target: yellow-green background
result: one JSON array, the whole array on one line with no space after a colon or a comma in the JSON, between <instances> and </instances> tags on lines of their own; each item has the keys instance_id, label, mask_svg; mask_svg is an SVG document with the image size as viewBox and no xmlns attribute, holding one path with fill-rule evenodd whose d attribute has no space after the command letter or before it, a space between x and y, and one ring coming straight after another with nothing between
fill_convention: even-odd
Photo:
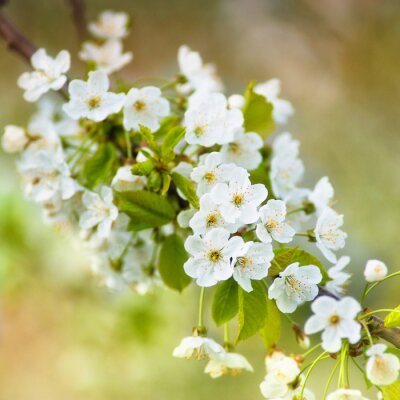
<instances>
[{"instance_id":1,"label":"yellow-green background","mask_svg":"<svg viewBox=\"0 0 400 400\"><path fill-rule=\"evenodd\" d=\"M330 176L336 190L337 208L345 214L345 229L349 234L346 252L352 256L353 291L360 292L362 284L361 273L367 258L381 258L393 272L400 264L399 224L400 220L400 3L396 0L201 0L137 0L87 1L88 14L91 19L104 8L124 10L133 16L134 24L125 46L136 54L133 63L121 73L126 79L135 80L141 77L172 77L176 71L176 52L179 45L185 43L200 51L205 59L216 63L230 93L241 90L250 79L263 80L278 76L283 82L283 96L291 100L297 109L289 127L302 142L301 153L307 168L307 183L311 185L322 175ZM164 291L148 298L132 294L113 295L96 285L76 244L41 223L38 208L22 199L12 158L1 153L0 165L0 400L205 399L261 399L257 386L264 374L262 343L257 337L237 350L245 353L256 368L255 373L213 381L202 373L203 365L171 358L171 351L183 336L187 335L195 321L197 291L193 286L182 295ZM78 44L65 0L11 0L5 11L37 45L45 47L53 54L66 47L73 53L73 72L81 73L84 67L77 59ZM33 108L24 102L15 83L18 76L28 67L0 42L0 130L7 123L24 124ZM399 302L398 282L391 282L371 296L368 303L374 306L396 306ZM319 392L328 369L319 368L309 385ZM221 339L221 333L212 329L214 337ZM353 383L361 381L354 371ZM326 367L334 364L324 360Z\"/></svg>"}]
</instances>

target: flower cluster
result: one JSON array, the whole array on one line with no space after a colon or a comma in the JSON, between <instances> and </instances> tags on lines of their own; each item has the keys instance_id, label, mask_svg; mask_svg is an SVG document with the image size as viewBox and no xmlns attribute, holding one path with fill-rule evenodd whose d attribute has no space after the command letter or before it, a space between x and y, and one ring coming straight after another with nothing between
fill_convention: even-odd
<instances>
[{"instance_id":1,"label":"flower cluster","mask_svg":"<svg viewBox=\"0 0 400 400\"><path fill-rule=\"evenodd\" d=\"M26 128L10 125L6 127L2 140L4 151L21 154L17 163L26 196L41 206L46 221L75 233L89 251L92 269L101 282L113 290L133 289L141 295L162 285L181 292L193 280L200 289L199 320L192 336L185 337L173 353L174 357L208 359L205 372L214 378L253 369L245 357L232 351L239 342L259 332L269 352L266 361L267 374L259 387L264 398L277 400L316 399L306 385L311 371L320 360L332 357L340 365L339 388L328 395L328 399L365 399L359 390L349 389L345 371L349 359L364 355L367 380L379 387L393 384L399 373L399 360L379 340L383 326L361 304L370 291L391 276L385 264L377 260L368 261L364 273L367 284L361 300L346 295L351 275L346 269L351 262L349 256L337 254L345 247L347 235L342 229L343 216L334 209L334 190L328 178L323 176L312 189L301 186L305 168L300 156L300 143L288 132L278 132L294 112L291 102L280 98L280 82L276 78L259 84L251 82L243 94L225 95L223 85L213 65L204 63L200 54L183 45L178 52L179 70L174 78L160 85L142 86L119 82L117 88L111 85L110 75L132 60L132 53L123 51L122 40L129 33L127 14L105 11L87 28L94 39L83 44L79 57L87 62L88 74L81 79L68 80L70 53L63 49L54 59L41 48L31 58L33 71L24 73L18 81L27 101L37 102L38 108ZM307 336L322 331L320 343L304 354L291 357L275 349L280 335L280 316L285 316L293 326L297 342L308 348L310 340ZM212 316L218 326L224 325L224 346L209 338L203 321L205 290L213 291ZM310 306L313 313L302 328L294 319L298 308ZM387 316L386 327L398 326L400 312L396 308ZM238 315L238 333L234 341L229 338L229 322ZM319 346L324 351L305 367L300 364ZM311 254L313 246L323 261ZM59 100L50 91L62 94Z\"/></svg>"}]
</instances>

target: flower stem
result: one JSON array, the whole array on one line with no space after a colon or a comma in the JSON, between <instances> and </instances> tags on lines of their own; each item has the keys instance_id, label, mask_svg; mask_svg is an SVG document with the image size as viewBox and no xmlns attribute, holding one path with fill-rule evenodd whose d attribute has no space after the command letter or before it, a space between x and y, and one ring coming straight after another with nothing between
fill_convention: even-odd
<instances>
[{"instance_id":1,"label":"flower stem","mask_svg":"<svg viewBox=\"0 0 400 400\"><path fill-rule=\"evenodd\" d=\"M227 351L229 351L230 346L229 337L229 326L227 321L224 325L224 346Z\"/></svg>"},{"instance_id":2,"label":"flower stem","mask_svg":"<svg viewBox=\"0 0 400 400\"><path fill-rule=\"evenodd\" d=\"M303 382L300 393L299 394L299 398L302 399L306 384L313 369L316 365L327 353L328 352L323 352L313 361L305 376L304 382Z\"/></svg>"},{"instance_id":3,"label":"flower stem","mask_svg":"<svg viewBox=\"0 0 400 400\"><path fill-rule=\"evenodd\" d=\"M338 359L328 378L327 383L326 383L323 395L323 399L321 400L325 400L331 383L338 368L340 364L340 359Z\"/></svg>"},{"instance_id":4,"label":"flower stem","mask_svg":"<svg viewBox=\"0 0 400 400\"><path fill-rule=\"evenodd\" d=\"M321 343L318 343L318 344L314 346L308 350L304 353L301 355L305 358L309 355L315 350L321 346Z\"/></svg>"},{"instance_id":5,"label":"flower stem","mask_svg":"<svg viewBox=\"0 0 400 400\"><path fill-rule=\"evenodd\" d=\"M367 288L365 290L362 297L362 300L377 286L381 284L383 282L393 277L398 276L400 275L400 270L388 275L380 281L376 282Z\"/></svg>"},{"instance_id":6,"label":"flower stem","mask_svg":"<svg viewBox=\"0 0 400 400\"><path fill-rule=\"evenodd\" d=\"M200 293L199 305L198 324L199 327L203 327L203 314L205 291L205 287L202 287Z\"/></svg>"},{"instance_id":7,"label":"flower stem","mask_svg":"<svg viewBox=\"0 0 400 400\"><path fill-rule=\"evenodd\" d=\"M344 387L346 386L345 377L345 364L347 356L348 347L348 343L346 342L345 346L344 344L341 350L340 363L340 368L338 382L338 386L340 387Z\"/></svg>"},{"instance_id":8,"label":"flower stem","mask_svg":"<svg viewBox=\"0 0 400 400\"><path fill-rule=\"evenodd\" d=\"M305 208L303 207L299 207L301 208L294 209L288 212L287 212L286 216L288 216L295 213L303 211L305 211Z\"/></svg>"},{"instance_id":9,"label":"flower stem","mask_svg":"<svg viewBox=\"0 0 400 400\"><path fill-rule=\"evenodd\" d=\"M395 312L400 313L400 310L390 309L378 309L364 314L359 317L359 321L360 320L375 314L376 313L385 312L392 313L390 312Z\"/></svg>"},{"instance_id":10,"label":"flower stem","mask_svg":"<svg viewBox=\"0 0 400 400\"><path fill-rule=\"evenodd\" d=\"M366 322L361 320L360 322L362 325L367 335L370 345L373 345L374 343L370 332L367 324L368 323L364 323Z\"/></svg>"},{"instance_id":11,"label":"flower stem","mask_svg":"<svg viewBox=\"0 0 400 400\"><path fill-rule=\"evenodd\" d=\"M132 153L132 147L130 135L129 131L125 130L125 138L127 149L127 155L129 159L131 159L133 158Z\"/></svg>"}]
</instances>

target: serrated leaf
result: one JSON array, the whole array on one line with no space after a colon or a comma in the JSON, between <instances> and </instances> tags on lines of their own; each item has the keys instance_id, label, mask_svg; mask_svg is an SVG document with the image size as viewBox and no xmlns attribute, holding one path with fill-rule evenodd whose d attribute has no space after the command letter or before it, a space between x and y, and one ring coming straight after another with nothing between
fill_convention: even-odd
<instances>
[{"instance_id":1,"label":"serrated leaf","mask_svg":"<svg viewBox=\"0 0 400 400\"><path fill-rule=\"evenodd\" d=\"M245 292L243 289L239 288L238 297L238 306L239 304L238 315L239 329L236 341L237 342L247 339L257 333L260 329L264 327L267 316L267 312L266 301L267 301L266 290L261 281L253 281L252 284L253 288L253 292Z\"/></svg>"},{"instance_id":2,"label":"serrated leaf","mask_svg":"<svg viewBox=\"0 0 400 400\"><path fill-rule=\"evenodd\" d=\"M193 185L192 182L179 173L173 172L172 175L172 179L176 186L182 193L190 204L195 208L199 208L199 200Z\"/></svg>"},{"instance_id":3,"label":"serrated leaf","mask_svg":"<svg viewBox=\"0 0 400 400\"><path fill-rule=\"evenodd\" d=\"M254 92L254 86L255 82L253 80L248 86L245 93L245 105L243 109L244 121L244 127L247 132L258 132L264 139L268 137L271 132L275 129L275 125L272 114L273 110L273 106L265 97Z\"/></svg>"},{"instance_id":4,"label":"serrated leaf","mask_svg":"<svg viewBox=\"0 0 400 400\"><path fill-rule=\"evenodd\" d=\"M323 277L321 283L325 283L329 278L325 269L320 261L316 257L309 253L299 248L294 248L284 247L280 248L274 249L275 256L272 262L271 266L269 270L269 276L275 277L281 272L289 265L293 263L299 262L300 266L309 265L313 265L317 266L320 270Z\"/></svg>"},{"instance_id":5,"label":"serrated leaf","mask_svg":"<svg viewBox=\"0 0 400 400\"><path fill-rule=\"evenodd\" d=\"M183 137L185 134L185 128L179 126L172 129L168 132L164 138L162 145L162 156L165 157L169 157L169 154L173 152L173 150Z\"/></svg>"},{"instance_id":6,"label":"serrated leaf","mask_svg":"<svg viewBox=\"0 0 400 400\"><path fill-rule=\"evenodd\" d=\"M109 184L114 176L119 166L117 152L114 146L110 143L103 144L100 144L96 152L85 160L82 170L82 174L80 180L87 188L91 189L100 184Z\"/></svg>"},{"instance_id":7,"label":"serrated leaf","mask_svg":"<svg viewBox=\"0 0 400 400\"><path fill-rule=\"evenodd\" d=\"M281 333L281 315L274 301L267 298L266 304L267 314L264 326L258 331L261 337L267 350L270 350L278 341L280 337Z\"/></svg>"},{"instance_id":8,"label":"serrated leaf","mask_svg":"<svg viewBox=\"0 0 400 400\"><path fill-rule=\"evenodd\" d=\"M180 292L191 283L191 279L184 271L183 266L188 258L188 255L184 247L184 243L181 237L176 234L172 234L165 239L161 247L158 260L158 269L163 282L169 287Z\"/></svg>"},{"instance_id":9,"label":"serrated leaf","mask_svg":"<svg viewBox=\"0 0 400 400\"><path fill-rule=\"evenodd\" d=\"M115 192L116 203L120 211L125 213L131 218L131 222L129 226L129 230L137 231L162 226L168 223L175 218L175 209L166 198L152 192L141 190L137 191Z\"/></svg>"},{"instance_id":10,"label":"serrated leaf","mask_svg":"<svg viewBox=\"0 0 400 400\"><path fill-rule=\"evenodd\" d=\"M385 327L390 328L400 327L400 305L399 305L391 312L385 317L384 322Z\"/></svg>"},{"instance_id":11,"label":"serrated leaf","mask_svg":"<svg viewBox=\"0 0 400 400\"><path fill-rule=\"evenodd\" d=\"M229 279L218 284L218 285L213 298L212 309L212 316L217 326L219 326L227 322L237 315L238 311L238 286L236 282L233 278Z\"/></svg>"},{"instance_id":12,"label":"serrated leaf","mask_svg":"<svg viewBox=\"0 0 400 400\"><path fill-rule=\"evenodd\" d=\"M396 380L393 384L385 386L381 386L381 390L383 395L383 399L386 400L399 400L400 398L400 382Z\"/></svg>"},{"instance_id":13,"label":"serrated leaf","mask_svg":"<svg viewBox=\"0 0 400 400\"><path fill-rule=\"evenodd\" d=\"M149 175L152 170L153 170L155 165L153 160L151 159L146 160L146 161L134 164L131 169L132 174L134 175L145 176Z\"/></svg>"}]
</instances>

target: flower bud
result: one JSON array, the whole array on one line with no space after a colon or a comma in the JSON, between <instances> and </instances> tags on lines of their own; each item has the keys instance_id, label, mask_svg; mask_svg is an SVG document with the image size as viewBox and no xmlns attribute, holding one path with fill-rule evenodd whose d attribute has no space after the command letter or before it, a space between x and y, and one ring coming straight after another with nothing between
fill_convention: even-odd
<instances>
[{"instance_id":1,"label":"flower bud","mask_svg":"<svg viewBox=\"0 0 400 400\"><path fill-rule=\"evenodd\" d=\"M295 323L292 327L293 331L294 331L296 340L300 347L304 349L308 349L310 346L310 341L309 337L305 334L301 327L296 324Z\"/></svg>"},{"instance_id":2,"label":"flower bud","mask_svg":"<svg viewBox=\"0 0 400 400\"><path fill-rule=\"evenodd\" d=\"M5 131L2 138L2 146L4 150L9 153L13 153L18 152L23 150L26 145L29 141L28 137L23 129L17 126L12 125L8 125L5 127Z\"/></svg>"},{"instance_id":3,"label":"flower bud","mask_svg":"<svg viewBox=\"0 0 400 400\"><path fill-rule=\"evenodd\" d=\"M245 98L241 95L235 94L228 97L228 105L230 109L241 109L244 107L245 103Z\"/></svg>"},{"instance_id":4,"label":"flower bud","mask_svg":"<svg viewBox=\"0 0 400 400\"><path fill-rule=\"evenodd\" d=\"M368 260L366 264L366 266L364 270L364 275L367 282L374 282L379 281L386 277L388 270L385 264L382 262L378 260Z\"/></svg>"}]
</instances>

